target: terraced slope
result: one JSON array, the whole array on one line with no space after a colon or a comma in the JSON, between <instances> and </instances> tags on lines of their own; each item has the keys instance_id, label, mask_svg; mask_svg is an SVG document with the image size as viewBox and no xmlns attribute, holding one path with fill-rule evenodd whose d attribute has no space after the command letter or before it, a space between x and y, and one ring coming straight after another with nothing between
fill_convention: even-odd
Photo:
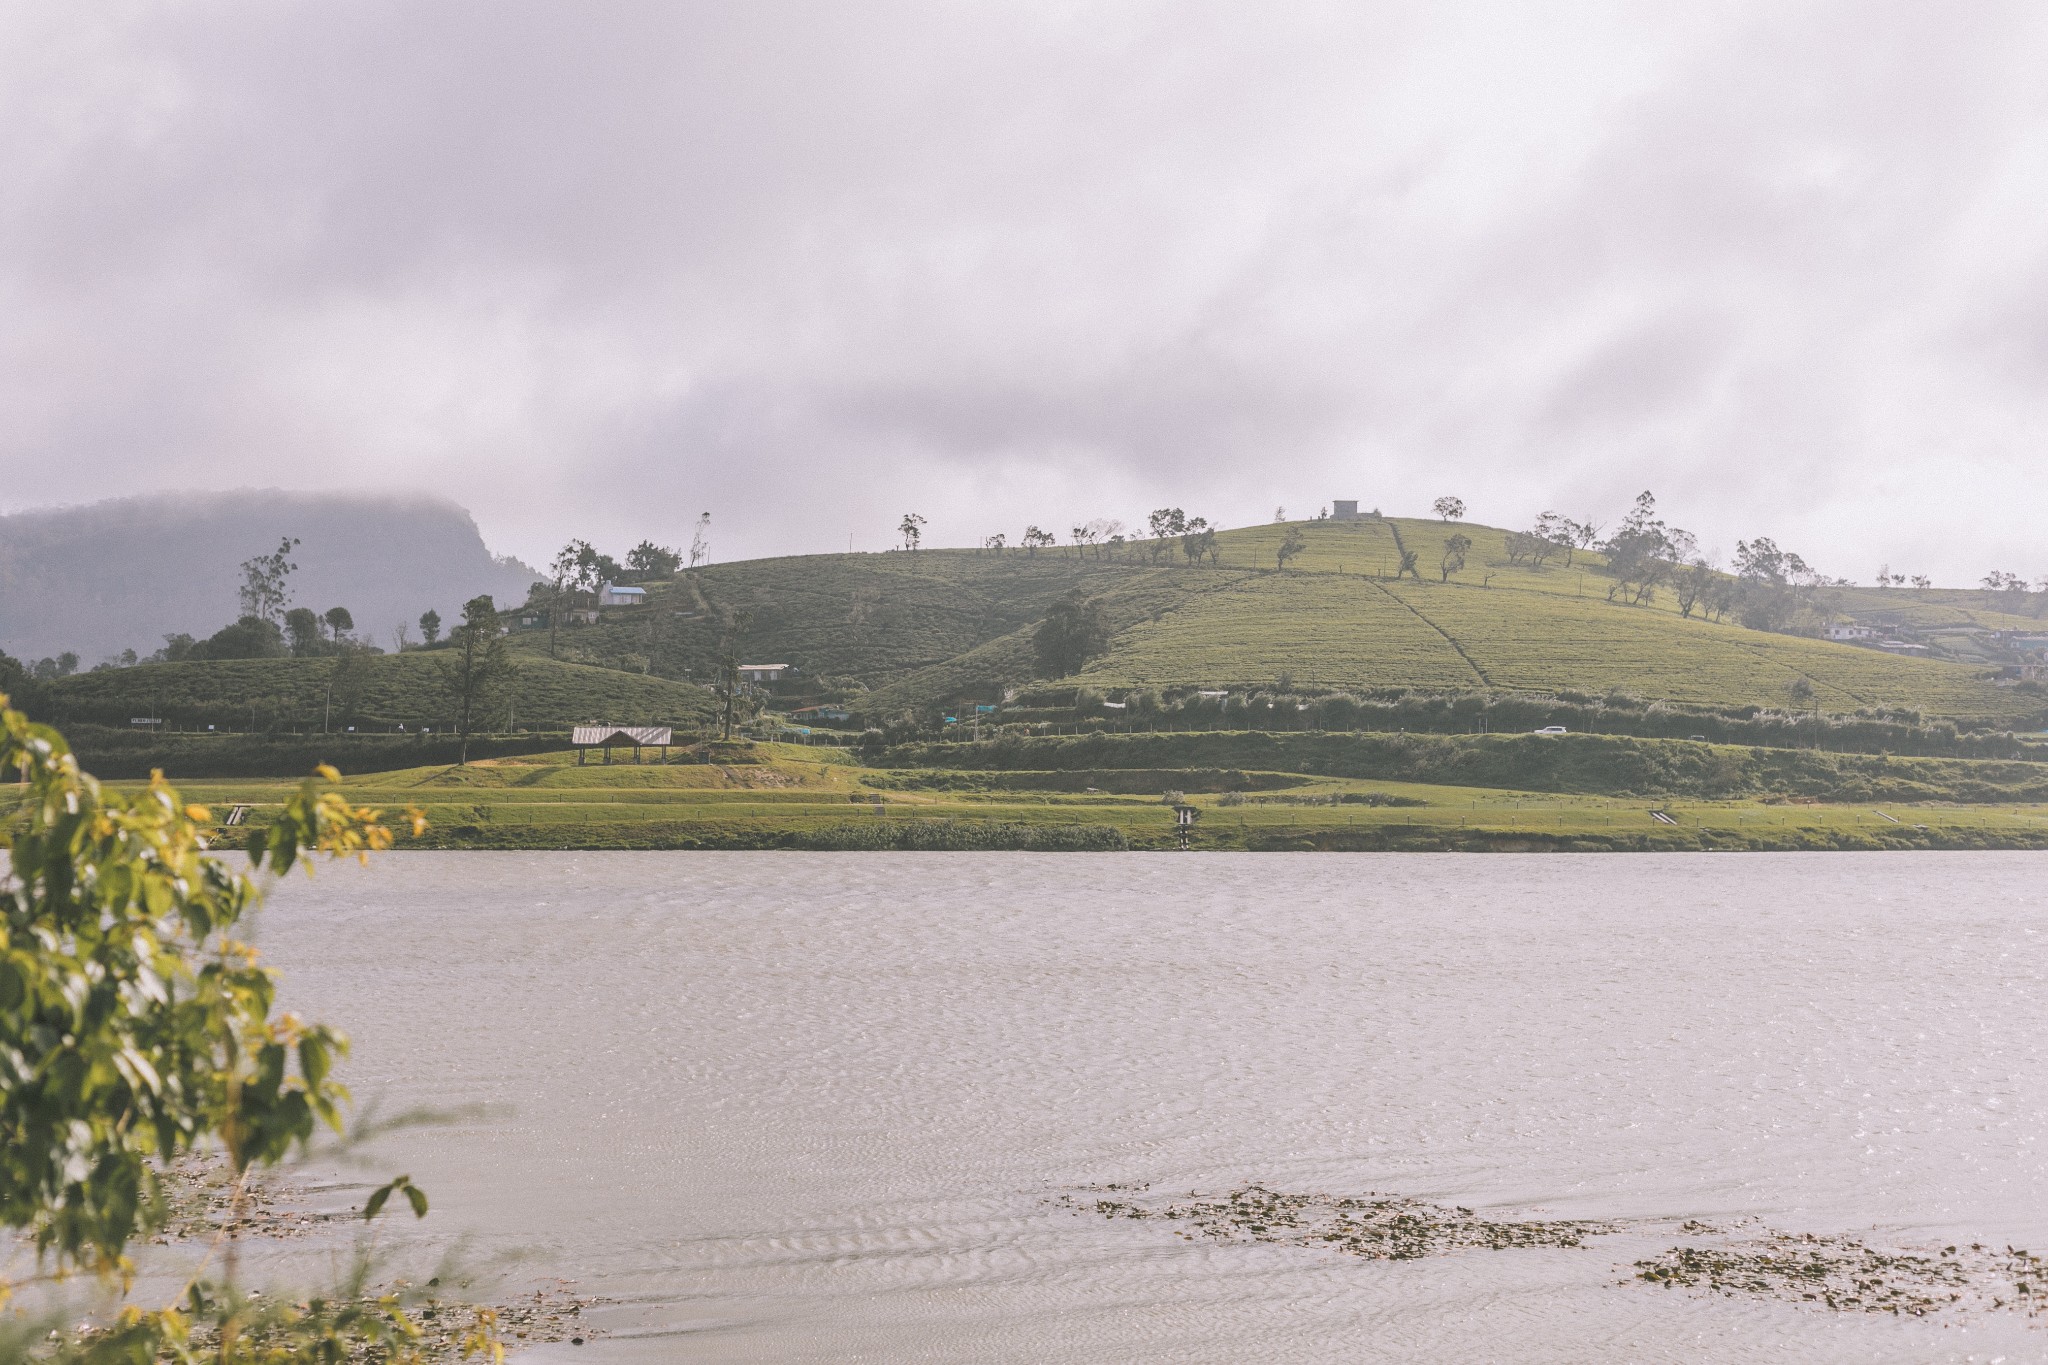
<instances>
[{"instance_id":1,"label":"terraced slope","mask_svg":"<svg viewBox=\"0 0 2048 1365\"><path fill-rule=\"evenodd\" d=\"M1395 687L1604 692L1617 689L1647 698L1725 706L1786 706L1796 681L1807 680L1816 705L1833 712L1888 705L1970 720L2011 720L2039 712L2043 698L1995 685L1982 669L1775 634L1610 603L1603 598L1459 584L1383 583L1351 576L1288 573L1266 575L1211 593L1196 595L1174 613L1118 635L1110 652L1083 671L1082 680L1106 688L1200 683L1220 687L1270 686L1285 673L1301 684L1354 688Z\"/></svg>"},{"instance_id":2,"label":"terraced slope","mask_svg":"<svg viewBox=\"0 0 2048 1365\"><path fill-rule=\"evenodd\" d=\"M1157 686L1204 682L1219 685L1268 684L1290 672L1298 684L1363 687L1476 688L1487 684L1446 635L1419 615L1394 591L1372 579L1292 573L1250 577L1211 592L1192 595L1182 608L1117 635L1110 653L1083 671L1085 681L1110 686Z\"/></svg>"}]
</instances>

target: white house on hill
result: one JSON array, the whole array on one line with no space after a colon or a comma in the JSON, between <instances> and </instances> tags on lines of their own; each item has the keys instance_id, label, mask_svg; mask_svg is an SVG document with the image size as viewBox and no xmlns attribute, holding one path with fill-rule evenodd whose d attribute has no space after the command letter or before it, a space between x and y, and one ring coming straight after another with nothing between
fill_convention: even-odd
<instances>
[{"instance_id":1,"label":"white house on hill","mask_svg":"<svg viewBox=\"0 0 2048 1365\"><path fill-rule=\"evenodd\" d=\"M638 607L646 604L647 594L645 589L632 586L620 586L605 582L599 589L598 602L599 607Z\"/></svg>"}]
</instances>

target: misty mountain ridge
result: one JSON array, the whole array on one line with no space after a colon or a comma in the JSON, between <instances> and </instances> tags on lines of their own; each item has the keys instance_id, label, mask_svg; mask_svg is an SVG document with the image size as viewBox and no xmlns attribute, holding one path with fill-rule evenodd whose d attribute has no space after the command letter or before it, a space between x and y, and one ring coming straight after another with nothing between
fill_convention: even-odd
<instances>
[{"instance_id":1,"label":"misty mountain ridge","mask_svg":"<svg viewBox=\"0 0 2048 1365\"><path fill-rule=\"evenodd\" d=\"M149 494L0 516L0 650L24 658L74 651L85 667L131 648L146 656L174 632L205 638L239 616L240 563L275 550L285 536L299 540L290 557L298 567L289 580L293 604L321 611L337 605L349 608L359 634L390 650L398 623L413 623L429 607L453 618L466 599L487 592L503 602L519 602L539 574L513 557L492 555L468 511L452 501L423 494L246 490Z\"/></svg>"}]
</instances>

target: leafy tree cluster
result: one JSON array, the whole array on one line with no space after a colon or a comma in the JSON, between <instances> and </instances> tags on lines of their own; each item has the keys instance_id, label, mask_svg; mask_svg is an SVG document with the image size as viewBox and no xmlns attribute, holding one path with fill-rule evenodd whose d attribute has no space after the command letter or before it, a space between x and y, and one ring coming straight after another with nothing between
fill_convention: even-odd
<instances>
[{"instance_id":1,"label":"leafy tree cluster","mask_svg":"<svg viewBox=\"0 0 2048 1365\"><path fill-rule=\"evenodd\" d=\"M320 1131L344 1131L346 1095L333 1072L348 1043L336 1029L275 1012L276 979L241 935L262 887L208 851L211 813L184 803L160 776L132 797L108 792L80 768L58 731L30 722L0 694L0 772L18 775L24 789L0 886L5 939L0 981L0 1219L53 1275L91 1274L115 1305L96 1328L49 1323L24 1310L0 1324L0 1358L100 1365L416 1360L425 1333L414 1296L369 1292L360 1280L302 1301L250 1294L237 1283L236 1253L251 1175L306 1149ZM163 1172L168 1163L201 1150L219 1153L233 1177L226 1257L206 1264L168 1303L136 1304L130 1248L166 1222ZM357 856L390 846L393 834L376 811L353 807L327 787L338 775L323 768L246 845L253 871L280 875L308 855ZM423 1217L427 1196L402 1175L370 1194L364 1216L373 1217L397 1194ZM463 1344L465 1354L501 1358L491 1318L482 1312Z\"/></svg>"},{"instance_id":2,"label":"leafy tree cluster","mask_svg":"<svg viewBox=\"0 0 2048 1365\"><path fill-rule=\"evenodd\" d=\"M1039 673L1048 678L1065 677L1077 672L1088 660L1101 654L1108 646L1110 632L1100 600L1083 595L1078 589L1065 595L1053 604L1035 632L1034 647Z\"/></svg>"}]
</instances>

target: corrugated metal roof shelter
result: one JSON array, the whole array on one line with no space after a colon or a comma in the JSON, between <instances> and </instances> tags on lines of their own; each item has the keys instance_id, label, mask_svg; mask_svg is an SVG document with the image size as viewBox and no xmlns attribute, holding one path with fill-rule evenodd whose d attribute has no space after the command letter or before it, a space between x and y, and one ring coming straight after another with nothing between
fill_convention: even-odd
<instances>
[{"instance_id":1,"label":"corrugated metal roof shelter","mask_svg":"<svg viewBox=\"0 0 2048 1365\"><path fill-rule=\"evenodd\" d=\"M671 727L643 727L608 725L584 725L573 727L571 745L578 750L578 764L584 764L588 749L597 748L603 750L605 763L609 764L611 748L618 745L632 745L636 764L640 762L641 747L660 747L665 762L668 747L672 741Z\"/></svg>"}]
</instances>

